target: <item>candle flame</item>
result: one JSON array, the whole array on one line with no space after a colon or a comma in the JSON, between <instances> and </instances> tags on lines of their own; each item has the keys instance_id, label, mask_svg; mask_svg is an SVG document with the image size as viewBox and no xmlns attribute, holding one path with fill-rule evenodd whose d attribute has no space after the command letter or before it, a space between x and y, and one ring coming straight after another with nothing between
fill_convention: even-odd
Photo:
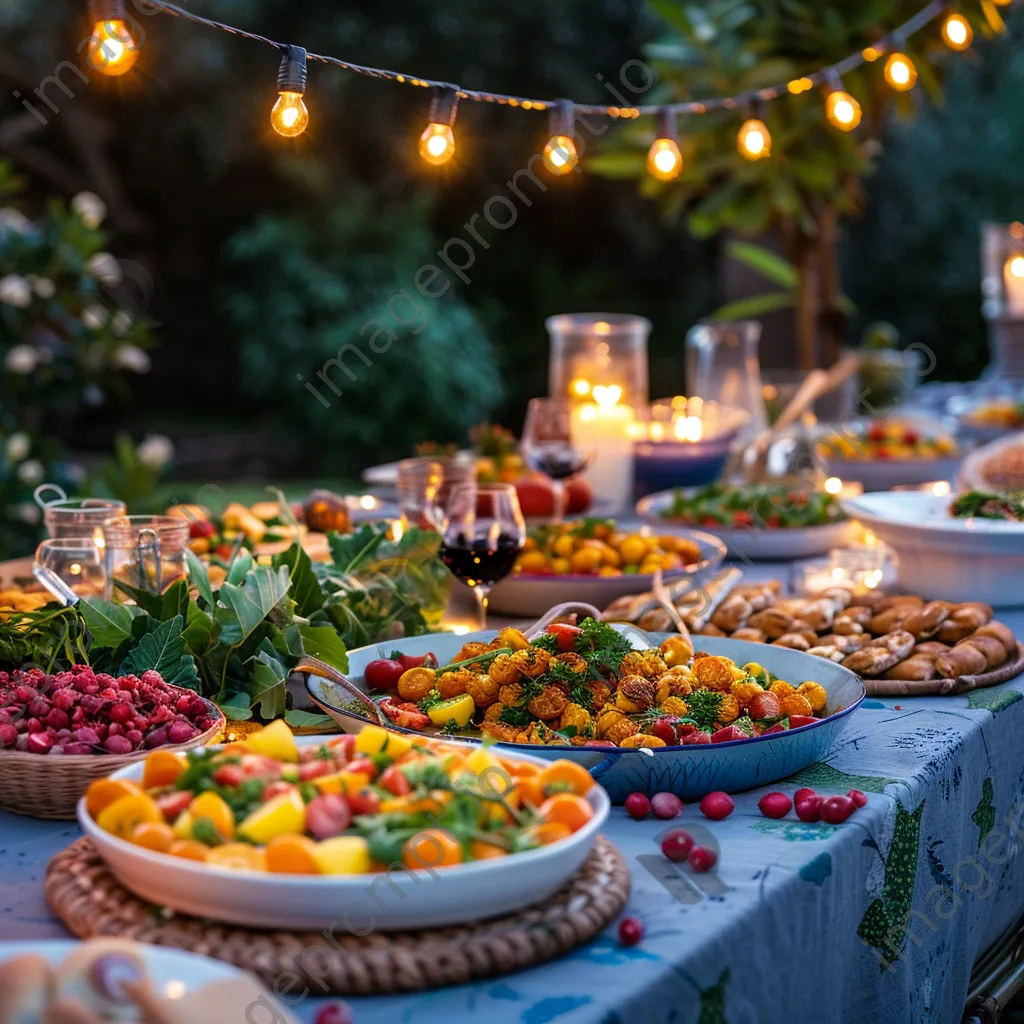
<instances>
[{"instance_id":1,"label":"candle flame","mask_svg":"<svg viewBox=\"0 0 1024 1024\"><path fill-rule=\"evenodd\" d=\"M572 393L583 398L590 393L591 387L590 382L583 378L574 378L570 384L570 389Z\"/></svg>"},{"instance_id":2,"label":"candle flame","mask_svg":"<svg viewBox=\"0 0 1024 1024\"><path fill-rule=\"evenodd\" d=\"M936 496L948 496L951 492L951 486L949 481L939 481L931 484L931 491Z\"/></svg>"},{"instance_id":3,"label":"candle flame","mask_svg":"<svg viewBox=\"0 0 1024 1024\"><path fill-rule=\"evenodd\" d=\"M592 388L593 397L599 406L604 407L610 407L618 403L622 396L622 388L617 385L597 385Z\"/></svg>"},{"instance_id":4,"label":"candle flame","mask_svg":"<svg viewBox=\"0 0 1024 1024\"><path fill-rule=\"evenodd\" d=\"M664 439L665 430L663 423L651 423L649 430L649 436L651 441L660 441Z\"/></svg>"},{"instance_id":5,"label":"candle flame","mask_svg":"<svg viewBox=\"0 0 1024 1024\"><path fill-rule=\"evenodd\" d=\"M842 481L837 477L830 477L825 481L824 488L827 493L835 495L839 494L842 490Z\"/></svg>"},{"instance_id":6,"label":"candle flame","mask_svg":"<svg viewBox=\"0 0 1024 1024\"><path fill-rule=\"evenodd\" d=\"M687 416L677 420L674 425L674 432L677 439L681 441L695 442L701 440L703 431L703 427L702 420L696 416Z\"/></svg>"},{"instance_id":7,"label":"candle flame","mask_svg":"<svg viewBox=\"0 0 1024 1024\"><path fill-rule=\"evenodd\" d=\"M1024 256L1017 255L1010 258L1007 263L1007 270L1010 276L1017 278L1024 278Z\"/></svg>"},{"instance_id":8,"label":"candle flame","mask_svg":"<svg viewBox=\"0 0 1024 1024\"><path fill-rule=\"evenodd\" d=\"M599 321L594 324L594 333L604 335L610 333L611 328L609 323L603 321Z\"/></svg>"}]
</instances>

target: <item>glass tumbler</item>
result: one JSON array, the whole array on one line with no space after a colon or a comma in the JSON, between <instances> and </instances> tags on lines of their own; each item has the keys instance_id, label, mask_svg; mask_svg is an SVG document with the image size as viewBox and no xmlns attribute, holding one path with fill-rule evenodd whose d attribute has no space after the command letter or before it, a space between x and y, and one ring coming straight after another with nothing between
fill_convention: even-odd
<instances>
[{"instance_id":1,"label":"glass tumbler","mask_svg":"<svg viewBox=\"0 0 1024 1024\"><path fill-rule=\"evenodd\" d=\"M126 514L126 505L117 499L93 498L69 499L59 486L44 483L37 488L34 495L37 503L42 508L44 521L48 535L52 538L94 537L108 519ZM52 492L60 497L45 501L42 495Z\"/></svg>"},{"instance_id":2,"label":"glass tumbler","mask_svg":"<svg viewBox=\"0 0 1024 1024\"><path fill-rule=\"evenodd\" d=\"M120 581L132 587L154 593L162 593L177 580L188 577L187 558L190 525L188 520L177 516L153 515L123 515L109 519L103 528L108 574L112 582ZM114 593L123 600L125 595Z\"/></svg>"}]
</instances>

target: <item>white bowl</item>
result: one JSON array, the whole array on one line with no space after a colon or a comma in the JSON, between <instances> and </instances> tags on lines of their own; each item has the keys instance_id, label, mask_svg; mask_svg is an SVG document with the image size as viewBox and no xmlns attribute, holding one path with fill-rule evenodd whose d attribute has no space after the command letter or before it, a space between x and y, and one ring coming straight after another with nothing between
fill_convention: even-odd
<instances>
[{"instance_id":1,"label":"white bowl","mask_svg":"<svg viewBox=\"0 0 1024 1024\"><path fill-rule=\"evenodd\" d=\"M952 480L962 460L961 454L947 458L890 460L878 459L846 459L830 458L824 459L822 465L825 472L846 482L860 483L866 491L885 491L896 486L915 486L935 481Z\"/></svg>"},{"instance_id":2,"label":"white bowl","mask_svg":"<svg viewBox=\"0 0 1024 1024\"><path fill-rule=\"evenodd\" d=\"M928 599L939 599L957 602L982 601L997 608L1024 605L1024 590L1020 583L1024 569L1024 524L977 518L953 518L947 512L953 498L924 492L892 492L868 494L841 502L843 507L896 552L901 586Z\"/></svg>"},{"instance_id":3,"label":"white bowl","mask_svg":"<svg viewBox=\"0 0 1024 1024\"><path fill-rule=\"evenodd\" d=\"M524 573L508 577L495 585L489 596L489 609L510 616L540 616L557 605L568 602L585 602L602 610L619 597L648 592L653 588L653 574L625 574L617 576L577 575L549 575ZM720 539L706 532L681 528L662 521L660 533L688 537L700 548L701 556L697 565L674 571L665 571L662 575L666 585L683 578L690 578L697 582L707 580L726 557L726 548Z\"/></svg>"},{"instance_id":4,"label":"white bowl","mask_svg":"<svg viewBox=\"0 0 1024 1024\"><path fill-rule=\"evenodd\" d=\"M584 863L611 806L606 791L596 784L587 796L596 813L585 826L562 841L527 852L435 870L410 871L400 868L377 874L316 876L276 874L211 866L143 849L103 831L89 815L83 797L78 806L78 821L120 883L148 902L202 918L209 918L254 928L346 932L361 936L370 932L442 927L499 916L542 901L563 886ZM140 781L144 767L141 762L118 771L112 777ZM502 755L544 766L544 759L517 754ZM319 745L323 738L309 737L298 740L301 745Z\"/></svg>"},{"instance_id":5,"label":"white bowl","mask_svg":"<svg viewBox=\"0 0 1024 1024\"><path fill-rule=\"evenodd\" d=\"M847 519L815 526L798 528L733 528L705 526L701 530L714 536L725 545L730 558L752 560L772 560L810 557L826 553L833 548L842 546L850 539L851 524ZM639 501L636 507L637 515L646 523L658 529L669 531L680 528L671 519L663 517L662 511L670 507L675 499L675 489L650 494Z\"/></svg>"}]
</instances>

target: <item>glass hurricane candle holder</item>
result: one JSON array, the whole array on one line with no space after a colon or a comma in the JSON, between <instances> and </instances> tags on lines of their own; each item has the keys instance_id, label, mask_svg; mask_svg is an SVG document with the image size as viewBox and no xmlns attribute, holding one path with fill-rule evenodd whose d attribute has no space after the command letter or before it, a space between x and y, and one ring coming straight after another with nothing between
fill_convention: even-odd
<instances>
[{"instance_id":1,"label":"glass hurricane candle holder","mask_svg":"<svg viewBox=\"0 0 1024 1024\"><path fill-rule=\"evenodd\" d=\"M645 407L649 401L647 343L651 322L639 315L603 314L562 314L551 317L545 322L550 338L549 393L552 398L566 398L575 402L613 405L617 403L635 408ZM618 388L615 402L605 402L611 388Z\"/></svg>"}]
</instances>

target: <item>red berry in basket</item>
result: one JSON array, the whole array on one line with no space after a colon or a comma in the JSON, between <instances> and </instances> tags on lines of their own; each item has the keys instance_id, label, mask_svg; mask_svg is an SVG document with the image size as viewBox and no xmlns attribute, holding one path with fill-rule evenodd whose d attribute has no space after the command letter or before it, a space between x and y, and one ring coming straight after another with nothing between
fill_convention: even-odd
<instances>
[{"instance_id":1,"label":"red berry in basket","mask_svg":"<svg viewBox=\"0 0 1024 1024\"><path fill-rule=\"evenodd\" d=\"M144 743L146 747L151 749L158 746L167 744L167 730L162 726L152 730L145 738Z\"/></svg>"},{"instance_id":2,"label":"red berry in basket","mask_svg":"<svg viewBox=\"0 0 1024 1024\"><path fill-rule=\"evenodd\" d=\"M758 808L764 816L774 819L780 819L786 816L793 807L793 802L789 796L780 792L773 792L762 797L758 803Z\"/></svg>"},{"instance_id":3,"label":"red berry in basket","mask_svg":"<svg viewBox=\"0 0 1024 1024\"><path fill-rule=\"evenodd\" d=\"M126 739L131 743L133 749L137 749L143 744L143 733L139 730L135 729L131 729L124 734Z\"/></svg>"},{"instance_id":4,"label":"red berry in basket","mask_svg":"<svg viewBox=\"0 0 1024 1024\"><path fill-rule=\"evenodd\" d=\"M703 797L699 805L702 814L706 817L713 820L721 820L729 816L734 809L735 803L729 795L721 791L714 791Z\"/></svg>"},{"instance_id":5,"label":"red berry in basket","mask_svg":"<svg viewBox=\"0 0 1024 1024\"><path fill-rule=\"evenodd\" d=\"M37 754L47 754L54 745L53 741L47 734L40 732L35 732L28 735L26 747L27 752Z\"/></svg>"},{"instance_id":6,"label":"red berry in basket","mask_svg":"<svg viewBox=\"0 0 1024 1024\"><path fill-rule=\"evenodd\" d=\"M798 804L807 798L816 796L815 790L806 787L797 790L793 798L795 804Z\"/></svg>"},{"instance_id":7,"label":"red berry in basket","mask_svg":"<svg viewBox=\"0 0 1024 1024\"><path fill-rule=\"evenodd\" d=\"M642 924L636 917L625 917L620 922L618 929L619 942L624 946L633 946L640 942L644 933L644 929Z\"/></svg>"},{"instance_id":8,"label":"red berry in basket","mask_svg":"<svg viewBox=\"0 0 1024 1024\"><path fill-rule=\"evenodd\" d=\"M27 712L30 716L43 719L47 716L50 710L50 705L42 699L36 698L27 705Z\"/></svg>"},{"instance_id":9,"label":"red berry in basket","mask_svg":"<svg viewBox=\"0 0 1024 1024\"><path fill-rule=\"evenodd\" d=\"M692 849L688 857L688 861L692 870L699 873L705 872L715 865L718 859L717 854L714 850L706 847L697 846Z\"/></svg>"},{"instance_id":10,"label":"red berry in basket","mask_svg":"<svg viewBox=\"0 0 1024 1024\"><path fill-rule=\"evenodd\" d=\"M80 695L74 690L69 687L62 687L54 692L51 699L54 706L67 711L71 709L78 700Z\"/></svg>"},{"instance_id":11,"label":"red berry in basket","mask_svg":"<svg viewBox=\"0 0 1024 1024\"><path fill-rule=\"evenodd\" d=\"M845 821L856 809L854 801L847 796L832 796L823 801L820 809L821 819L831 824L839 824Z\"/></svg>"},{"instance_id":12,"label":"red berry in basket","mask_svg":"<svg viewBox=\"0 0 1024 1024\"><path fill-rule=\"evenodd\" d=\"M36 718L29 718L26 723L26 731L32 734L43 732L45 728L43 724Z\"/></svg>"},{"instance_id":13,"label":"red berry in basket","mask_svg":"<svg viewBox=\"0 0 1024 1024\"><path fill-rule=\"evenodd\" d=\"M18 734L16 727L12 724L8 723L0 724L0 748L12 747L16 742Z\"/></svg>"},{"instance_id":14,"label":"red berry in basket","mask_svg":"<svg viewBox=\"0 0 1024 1024\"><path fill-rule=\"evenodd\" d=\"M132 747L130 742L123 736L116 735L110 736L104 741L103 747L111 754L116 755L125 755L132 752Z\"/></svg>"},{"instance_id":15,"label":"red berry in basket","mask_svg":"<svg viewBox=\"0 0 1024 1024\"><path fill-rule=\"evenodd\" d=\"M36 693L34 689L22 685L17 687L15 690L15 696L18 701L24 704L27 704L36 698Z\"/></svg>"},{"instance_id":16,"label":"red berry in basket","mask_svg":"<svg viewBox=\"0 0 1024 1024\"><path fill-rule=\"evenodd\" d=\"M797 802L795 806L795 811L796 815L801 821L808 822L816 822L820 820L820 811L823 800L820 796L815 795L811 795Z\"/></svg>"},{"instance_id":17,"label":"red berry in basket","mask_svg":"<svg viewBox=\"0 0 1024 1024\"><path fill-rule=\"evenodd\" d=\"M70 719L65 710L55 707L50 710L45 719L46 724L56 729L61 729L66 727L69 723Z\"/></svg>"},{"instance_id":18,"label":"red berry in basket","mask_svg":"<svg viewBox=\"0 0 1024 1024\"><path fill-rule=\"evenodd\" d=\"M848 791L847 796L853 801L857 808L865 806L868 802L867 797L861 790L852 789Z\"/></svg>"},{"instance_id":19,"label":"red berry in basket","mask_svg":"<svg viewBox=\"0 0 1024 1024\"><path fill-rule=\"evenodd\" d=\"M64 744L64 753L67 755L90 755L94 753L93 749L90 745L78 742Z\"/></svg>"},{"instance_id":20,"label":"red berry in basket","mask_svg":"<svg viewBox=\"0 0 1024 1024\"><path fill-rule=\"evenodd\" d=\"M186 721L179 721L171 722L167 730L167 736L169 741L172 745L176 745L185 743L192 739L197 733L195 727Z\"/></svg>"},{"instance_id":21,"label":"red berry in basket","mask_svg":"<svg viewBox=\"0 0 1024 1024\"><path fill-rule=\"evenodd\" d=\"M306 828L318 840L326 839L340 834L346 830L351 823L353 815L346 798L338 794L323 794L316 797L306 806Z\"/></svg>"},{"instance_id":22,"label":"red berry in basket","mask_svg":"<svg viewBox=\"0 0 1024 1024\"><path fill-rule=\"evenodd\" d=\"M635 820L641 820L647 816L651 810L651 801L644 793L635 792L628 795L624 802L624 807L629 816Z\"/></svg>"},{"instance_id":23,"label":"red berry in basket","mask_svg":"<svg viewBox=\"0 0 1024 1024\"><path fill-rule=\"evenodd\" d=\"M313 1024L353 1024L354 1018L351 1008L344 1002L333 1002L320 1008L313 1020Z\"/></svg>"},{"instance_id":24,"label":"red berry in basket","mask_svg":"<svg viewBox=\"0 0 1024 1024\"><path fill-rule=\"evenodd\" d=\"M687 859L690 852L694 846L694 839L688 832L682 829L675 829L665 834L661 843L661 849L664 856L673 861L683 861Z\"/></svg>"},{"instance_id":25,"label":"red berry in basket","mask_svg":"<svg viewBox=\"0 0 1024 1024\"><path fill-rule=\"evenodd\" d=\"M683 812L683 801L673 794L668 792L661 792L654 795L650 801L651 810L656 818L670 819L678 816Z\"/></svg>"}]
</instances>

